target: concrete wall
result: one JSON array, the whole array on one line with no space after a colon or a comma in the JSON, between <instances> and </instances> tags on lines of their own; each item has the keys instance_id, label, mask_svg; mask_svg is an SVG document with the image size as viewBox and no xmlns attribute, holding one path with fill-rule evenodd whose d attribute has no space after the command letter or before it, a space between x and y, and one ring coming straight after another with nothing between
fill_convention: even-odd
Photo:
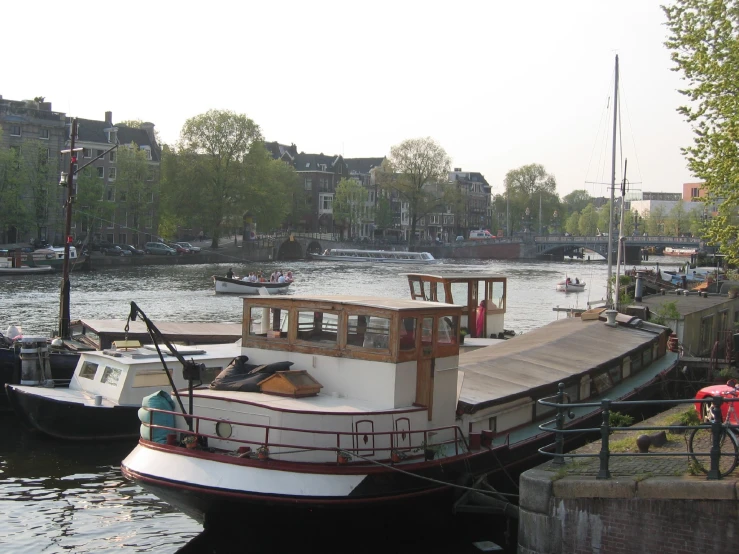
<instances>
[{"instance_id":1,"label":"concrete wall","mask_svg":"<svg viewBox=\"0 0 739 554\"><path fill-rule=\"evenodd\" d=\"M726 552L735 550L739 527L737 500L737 480L708 481L703 477L651 477L641 480L637 477L622 477L599 481L590 476L571 476L558 479L555 472L535 469L521 475L518 554L586 554L597 553L620 554L632 553L689 554L696 552Z\"/></svg>"}]
</instances>

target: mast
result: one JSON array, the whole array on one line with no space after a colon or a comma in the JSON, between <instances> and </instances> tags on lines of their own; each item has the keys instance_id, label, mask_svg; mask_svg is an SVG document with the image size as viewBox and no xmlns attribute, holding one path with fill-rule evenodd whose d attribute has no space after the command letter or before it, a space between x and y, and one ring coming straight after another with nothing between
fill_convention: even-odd
<instances>
[{"instance_id":1,"label":"mast","mask_svg":"<svg viewBox=\"0 0 739 554\"><path fill-rule=\"evenodd\" d=\"M69 278L70 266L70 252L71 232L73 192L73 186L75 171L74 167L76 162L75 143L77 132L77 120L75 117L72 121L70 144L70 164L66 182L66 198L65 207L66 211L64 243L63 278L61 282L59 324L58 333L60 338L65 339L70 339L70 282Z\"/></svg>"},{"instance_id":2,"label":"mast","mask_svg":"<svg viewBox=\"0 0 739 554\"><path fill-rule=\"evenodd\" d=\"M621 204L619 228L619 232L617 256L617 260L615 293L615 309L618 309L620 298L620 272L622 260L625 260L625 250L622 255L622 248L625 248L623 231L624 227L625 202L626 178L627 163L628 161L626 158L624 166L624 170L621 187Z\"/></svg>"},{"instance_id":3,"label":"mast","mask_svg":"<svg viewBox=\"0 0 739 554\"><path fill-rule=\"evenodd\" d=\"M613 226L613 219L616 164L616 148L617 130L618 108L619 66L618 54L615 57L615 81L614 85L613 122L612 153L612 174L610 192L610 206L607 245L607 262L608 266L607 279L607 306L612 309L614 305L613 298L612 269L612 248Z\"/></svg>"}]
</instances>

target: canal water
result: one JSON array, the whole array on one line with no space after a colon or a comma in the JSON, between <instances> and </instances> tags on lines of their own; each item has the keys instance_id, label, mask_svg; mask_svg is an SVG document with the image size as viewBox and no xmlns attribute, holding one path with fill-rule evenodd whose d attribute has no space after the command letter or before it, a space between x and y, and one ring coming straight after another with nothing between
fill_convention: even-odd
<instances>
[{"instance_id":1,"label":"canal water","mask_svg":"<svg viewBox=\"0 0 739 554\"><path fill-rule=\"evenodd\" d=\"M313 514L296 520L293 516L277 521L245 519L243 528L227 534L202 533L201 526L123 478L118 465L134 445L130 443L83 444L46 439L24 431L12 414L0 414L0 552L56 553L143 552L283 552L320 550L324 552L479 552L472 542L488 540L504 545L506 538L505 522L476 516L449 516L447 509L428 507L416 514L388 512L381 520L361 514ZM291 294L361 294L408 298L408 285L402 272L492 272L510 277L505 328L522 334L563 316L552 308L582 308L605 297L607 268L604 263L470 260L465 262L447 261L431 267L386 265L370 266L322 262L297 262L244 266L233 263L110 269L71 274L71 318L126 318L132 300L154 321L240 321L242 308L239 298L213 294L212 274L225 275L230 266L236 274L257 270L269 274L277 269L292 270L296 279ZM12 324L22 326L25 335L46 335L57 326L60 276L56 275L0 277L0 332ZM586 292L577 294L555 292L555 284L567 275L587 282ZM655 257L646 267L679 265L680 259ZM505 551L515 553L515 545Z\"/></svg>"}]
</instances>

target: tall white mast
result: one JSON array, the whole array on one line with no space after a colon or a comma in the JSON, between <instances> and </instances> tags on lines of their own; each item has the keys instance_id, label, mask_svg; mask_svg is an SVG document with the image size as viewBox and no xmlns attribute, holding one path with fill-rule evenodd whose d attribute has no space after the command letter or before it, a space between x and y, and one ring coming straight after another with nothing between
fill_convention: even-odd
<instances>
[{"instance_id":1,"label":"tall white mast","mask_svg":"<svg viewBox=\"0 0 739 554\"><path fill-rule=\"evenodd\" d=\"M612 246L613 230L614 199L616 167L616 148L617 130L618 108L619 66L618 54L615 58L615 80L614 89L613 118L612 160L612 175L610 191L610 207L608 231L607 244L607 262L608 266L607 279L607 306L612 309L614 305L613 298L612 269Z\"/></svg>"}]
</instances>

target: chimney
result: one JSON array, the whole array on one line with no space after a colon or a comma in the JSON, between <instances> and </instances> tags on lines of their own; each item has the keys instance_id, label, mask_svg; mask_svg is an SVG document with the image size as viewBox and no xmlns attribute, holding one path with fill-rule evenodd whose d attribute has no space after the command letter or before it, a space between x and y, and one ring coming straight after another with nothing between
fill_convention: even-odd
<instances>
[{"instance_id":1,"label":"chimney","mask_svg":"<svg viewBox=\"0 0 739 554\"><path fill-rule=\"evenodd\" d=\"M463 170L460 168L454 168L454 172L460 172Z\"/></svg>"},{"instance_id":2,"label":"chimney","mask_svg":"<svg viewBox=\"0 0 739 554\"><path fill-rule=\"evenodd\" d=\"M112 111L106 111L105 114L105 122L110 126L112 126Z\"/></svg>"}]
</instances>

